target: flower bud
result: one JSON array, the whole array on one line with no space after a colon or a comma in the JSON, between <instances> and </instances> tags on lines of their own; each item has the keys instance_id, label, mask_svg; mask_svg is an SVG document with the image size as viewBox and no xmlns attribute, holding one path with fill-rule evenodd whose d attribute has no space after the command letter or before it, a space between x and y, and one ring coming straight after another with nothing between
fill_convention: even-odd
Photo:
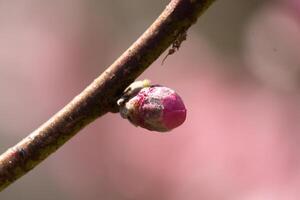
<instances>
[{"instance_id":1,"label":"flower bud","mask_svg":"<svg viewBox=\"0 0 300 200\"><path fill-rule=\"evenodd\" d=\"M169 131L179 126L185 121L186 117L186 109L182 100L178 94L173 90L164 86L154 85L155 86L146 87L142 89L136 94L132 97L127 100L124 104L120 105L120 113L123 118L127 118L132 124L145 128L152 131L157 131L162 132Z\"/></svg>"}]
</instances>

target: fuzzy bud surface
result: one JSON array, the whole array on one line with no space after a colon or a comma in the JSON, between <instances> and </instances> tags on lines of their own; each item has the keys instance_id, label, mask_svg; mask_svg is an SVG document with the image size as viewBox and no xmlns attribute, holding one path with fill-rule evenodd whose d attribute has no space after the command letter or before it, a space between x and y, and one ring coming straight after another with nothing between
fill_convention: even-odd
<instances>
[{"instance_id":1,"label":"fuzzy bud surface","mask_svg":"<svg viewBox=\"0 0 300 200\"><path fill-rule=\"evenodd\" d=\"M155 86L146 87L142 89L135 95L127 100L127 102L120 106L120 113L122 117L128 119L133 125L145 128L149 130L154 131L164 132L169 131L181 125L185 121L186 117L186 109L184 104L180 96L173 90L169 88L163 86L157 85L153 85Z\"/></svg>"}]
</instances>

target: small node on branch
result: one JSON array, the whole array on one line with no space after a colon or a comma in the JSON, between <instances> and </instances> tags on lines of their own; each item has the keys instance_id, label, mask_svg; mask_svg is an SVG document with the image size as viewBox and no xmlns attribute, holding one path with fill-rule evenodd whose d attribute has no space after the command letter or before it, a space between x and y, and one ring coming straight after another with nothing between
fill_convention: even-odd
<instances>
[{"instance_id":1,"label":"small node on branch","mask_svg":"<svg viewBox=\"0 0 300 200\"><path fill-rule=\"evenodd\" d=\"M124 105L130 98L134 96L142 89L146 87L150 87L151 85L151 81L147 79L140 81L136 81L129 85L124 91L121 98L117 101L117 105L120 106Z\"/></svg>"},{"instance_id":2,"label":"small node on branch","mask_svg":"<svg viewBox=\"0 0 300 200\"><path fill-rule=\"evenodd\" d=\"M187 33L186 31L182 33L178 35L178 36L172 44L171 48L169 49L167 54L163 59L161 64L162 64L163 66L164 62L168 56L173 54L177 51L178 51L183 41L185 41L187 38Z\"/></svg>"}]
</instances>

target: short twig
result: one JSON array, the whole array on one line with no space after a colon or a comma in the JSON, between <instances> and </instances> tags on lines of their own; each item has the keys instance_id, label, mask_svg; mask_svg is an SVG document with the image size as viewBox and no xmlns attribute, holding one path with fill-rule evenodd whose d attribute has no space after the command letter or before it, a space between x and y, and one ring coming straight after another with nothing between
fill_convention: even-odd
<instances>
[{"instance_id":1,"label":"short twig","mask_svg":"<svg viewBox=\"0 0 300 200\"><path fill-rule=\"evenodd\" d=\"M164 62L168 56L173 54L177 51L178 51L183 41L185 41L187 38L187 34L188 33L184 32L178 35L178 36L172 44L171 48L169 49L167 54L163 59L161 64L162 64L163 66Z\"/></svg>"}]
</instances>

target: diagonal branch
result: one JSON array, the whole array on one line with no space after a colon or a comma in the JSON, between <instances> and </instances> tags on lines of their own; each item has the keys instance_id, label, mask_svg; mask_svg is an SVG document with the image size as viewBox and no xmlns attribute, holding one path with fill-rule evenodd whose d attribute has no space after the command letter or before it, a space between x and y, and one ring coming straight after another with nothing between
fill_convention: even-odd
<instances>
[{"instance_id":1,"label":"diagonal branch","mask_svg":"<svg viewBox=\"0 0 300 200\"><path fill-rule=\"evenodd\" d=\"M199 15L205 11L214 0L172 0L163 12L158 18L132 46L127 50L108 68L83 91L61 110L40 127L13 147L9 149L0 156L0 191L28 172L54 152L73 136L88 124L108 112L117 112L116 101L124 89L132 82L174 42L178 36L186 31L191 25L195 23Z\"/></svg>"}]
</instances>

